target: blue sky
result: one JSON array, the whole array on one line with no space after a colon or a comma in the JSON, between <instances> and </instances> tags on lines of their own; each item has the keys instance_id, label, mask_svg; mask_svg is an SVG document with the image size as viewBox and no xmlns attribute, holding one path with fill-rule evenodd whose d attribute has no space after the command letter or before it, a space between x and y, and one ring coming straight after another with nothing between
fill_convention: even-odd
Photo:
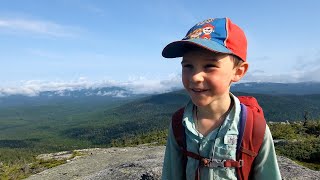
<instances>
[{"instance_id":1,"label":"blue sky","mask_svg":"<svg viewBox=\"0 0 320 180\"><path fill-rule=\"evenodd\" d=\"M250 65L249 71L244 81L296 82L303 81L320 81L320 48L318 44L320 40L320 24L318 19L320 3L314 0L304 1L293 0L271 1L216 1L162 0L157 1L137 0L133 1L63 0L30 0L26 1L16 0L0 0L1 4L0 9L0 91L11 92L71 87L112 85L120 84L144 86L157 87L164 82L174 84L180 83L180 60L167 60L161 57L161 52L164 46L172 41L181 39L192 26L200 21L210 18L219 17L228 17L245 31L248 41L248 61Z\"/></svg>"}]
</instances>

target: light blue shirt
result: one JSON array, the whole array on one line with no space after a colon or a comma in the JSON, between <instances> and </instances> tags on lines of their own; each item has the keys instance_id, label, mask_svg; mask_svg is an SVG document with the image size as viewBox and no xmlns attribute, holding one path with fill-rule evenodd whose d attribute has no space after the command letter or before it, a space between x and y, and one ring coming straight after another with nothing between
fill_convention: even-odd
<instances>
[{"instance_id":1,"label":"light blue shirt","mask_svg":"<svg viewBox=\"0 0 320 180\"><path fill-rule=\"evenodd\" d=\"M204 157L214 157L214 159L219 159L223 160L230 159L236 160L236 153L237 141L231 140L238 137L239 131L239 123L241 108L239 99L230 93L230 95L234 101L234 106L229 113L221 126L221 127L215 129L206 136L205 137L196 130L193 115L193 103L190 101L185 108L183 119L183 124L185 127L187 150L199 154ZM276 157L272 136L268 126L267 126L265 131L264 140L258 155L253 163L253 171L254 179L262 180L267 179L281 180L281 177ZM170 125L165 154L162 175L162 180L175 180L182 179L183 175L182 172L182 154L176 141L173 134L171 125ZM222 179L235 180L237 179L236 170L234 167L220 167L212 168L202 167L200 171L200 179L203 180ZM188 157L186 172L186 180L195 180L195 173L198 166L198 160Z\"/></svg>"}]
</instances>

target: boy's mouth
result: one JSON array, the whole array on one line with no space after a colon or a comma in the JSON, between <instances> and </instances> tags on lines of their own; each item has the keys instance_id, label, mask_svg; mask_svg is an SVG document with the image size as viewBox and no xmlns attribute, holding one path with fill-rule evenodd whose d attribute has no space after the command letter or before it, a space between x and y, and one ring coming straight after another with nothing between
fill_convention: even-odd
<instances>
[{"instance_id":1,"label":"boy's mouth","mask_svg":"<svg viewBox=\"0 0 320 180\"><path fill-rule=\"evenodd\" d=\"M192 91L196 93L200 93L208 91L208 89L203 89L191 88Z\"/></svg>"}]
</instances>

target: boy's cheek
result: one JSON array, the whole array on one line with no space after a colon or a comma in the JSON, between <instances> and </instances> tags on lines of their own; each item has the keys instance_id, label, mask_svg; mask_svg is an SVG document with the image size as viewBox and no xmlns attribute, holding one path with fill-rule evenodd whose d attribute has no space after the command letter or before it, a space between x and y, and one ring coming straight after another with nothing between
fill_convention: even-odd
<instances>
[{"instance_id":1,"label":"boy's cheek","mask_svg":"<svg viewBox=\"0 0 320 180\"><path fill-rule=\"evenodd\" d=\"M187 80L183 79L182 78L182 82L185 89L188 89L189 84Z\"/></svg>"},{"instance_id":2,"label":"boy's cheek","mask_svg":"<svg viewBox=\"0 0 320 180\"><path fill-rule=\"evenodd\" d=\"M182 81L183 85L186 85L188 82L189 81L187 75L184 73L182 73Z\"/></svg>"}]
</instances>

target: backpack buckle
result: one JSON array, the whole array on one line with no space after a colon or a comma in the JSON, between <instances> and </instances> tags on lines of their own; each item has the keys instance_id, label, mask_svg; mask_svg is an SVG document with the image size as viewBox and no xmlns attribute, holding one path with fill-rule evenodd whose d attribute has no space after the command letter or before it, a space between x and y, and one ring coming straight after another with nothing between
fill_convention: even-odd
<instances>
[{"instance_id":1,"label":"backpack buckle","mask_svg":"<svg viewBox=\"0 0 320 180\"><path fill-rule=\"evenodd\" d=\"M201 165L203 165L205 167L212 168L221 167L225 167L224 162L225 164L225 160L221 160L210 158L211 159L206 158L202 158L201 161Z\"/></svg>"},{"instance_id":2,"label":"backpack buckle","mask_svg":"<svg viewBox=\"0 0 320 180\"><path fill-rule=\"evenodd\" d=\"M240 162L239 163L240 167L244 166L242 165L244 164L242 159L238 161Z\"/></svg>"}]
</instances>

